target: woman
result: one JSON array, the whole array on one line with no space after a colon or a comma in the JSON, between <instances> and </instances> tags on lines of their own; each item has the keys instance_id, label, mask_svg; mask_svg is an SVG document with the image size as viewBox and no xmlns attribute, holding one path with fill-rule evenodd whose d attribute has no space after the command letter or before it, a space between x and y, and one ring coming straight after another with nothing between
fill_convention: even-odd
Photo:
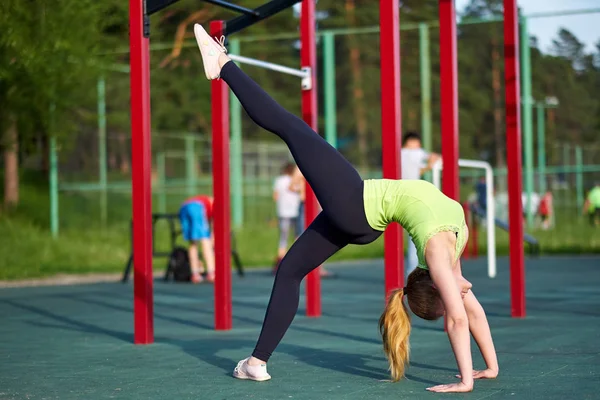
<instances>
[{"instance_id":1,"label":"woman","mask_svg":"<svg viewBox=\"0 0 600 400\"><path fill-rule=\"evenodd\" d=\"M256 124L280 137L288 146L299 168L313 190L323 210L287 252L278 269L261 333L252 356L240 361L234 370L234 378L262 381L270 379L265 365L290 325L298 308L300 283L307 274L348 244L366 244L378 239L390 222L398 222L410 233L418 249L419 267L409 276L407 286L391 295L380 322L385 352L388 358L393 379L398 380L403 376L409 353L408 341L410 330L409 316L403 301L405 295L412 311L421 318L434 320L446 314L448 335L460 370L460 382L435 386L428 389L437 392L467 392L472 390L474 378L492 378L498 374L498 365L489 327L483 310L471 291L471 284L462 276L459 259L467 239L467 230L461 205L448 198L427 181L363 180L347 160L300 119L282 108L227 57L225 49L196 24L194 30L203 61L206 77L210 80L220 78L226 82ZM483 371L473 371L470 347L469 328L480 347L488 368Z\"/></svg>"}]
</instances>

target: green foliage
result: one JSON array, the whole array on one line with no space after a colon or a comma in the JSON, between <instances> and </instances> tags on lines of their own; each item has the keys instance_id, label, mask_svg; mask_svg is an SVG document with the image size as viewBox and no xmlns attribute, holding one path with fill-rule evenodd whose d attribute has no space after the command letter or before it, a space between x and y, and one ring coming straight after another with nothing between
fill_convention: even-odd
<instances>
[{"instance_id":1,"label":"green foliage","mask_svg":"<svg viewBox=\"0 0 600 400\"><path fill-rule=\"evenodd\" d=\"M102 73L107 79L108 133L126 134L129 129L129 75L105 70L112 64L126 65L129 59L126 50L128 43L128 6L114 0L106 2L79 1L71 5L41 1L34 3L6 0L2 5L0 49L0 98L3 116L13 112L19 116L20 132L89 135L95 128L95 82ZM211 20L232 18L237 14L204 2L181 0L151 18L151 44L167 45L151 53L152 105L152 126L155 131L193 131L205 136L211 125L209 83L204 79L200 57L194 42L192 28L194 23L208 24ZM503 31L501 22L459 26L459 81L461 156L486 159L502 165L504 118ZM551 54L542 53L532 38L533 94L537 100L550 96L558 97L561 104L548 128L550 140L587 143L595 139L600 121L596 88L600 79L598 53L588 54L575 36L564 29L558 32ZM355 151L358 126L357 101L367 109L368 164L377 167L380 162L381 138L379 72L379 34L373 33L352 36L336 35L336 68L338 131L342 151L358 164L365 155ZM290 66L299 66L299 54L295 39L269 40L268 35L299 31L299 19L290 8L231 37L241 39L241 54ZM402 108L404 130L421 130L419 37L417 30L403 30L401 34ZM319 30L374 26L378 23L379 9L369 0L320 0L317 9L328 16L318 23ZM301 110L298 79L245 65L246 70L285 107L296 114ZM432 25L429 30L432 81L433 145L439 151L439 30ZM401 25L435 21L438 17L438 1L405 0L401 6ZM471 0L462 17L469 19L498 17L502 15L502 0ZM270 137L245 118L243 125L245 138ZM353 52L359 52L360 82L353 74ZM266 0L248 0L243 6L256 7ZM500 76L501 87L493 89L494 71ZM255 34L265 39L249 41L244 39ZM75 141L63 140L63 146L75 146ZM49 111L52 104L56 107L52 119ZM356 90L363 93L358 101Z\"/></svg>"},{"instance_id":2,"label":"green foliage","mask_svg":"<svg viewBox=\"0 0 600 400\"><path fill-rule=\"evenodd\" d=\"M89 119L89 108L85 108L86 104L93 106L93 92L81 88L91 86L98 75L102 59L97 55L103 47L103 43L112 43L104 28L113 21L109 15L116 5L124 12L118 2L99 2L88 0L72 2L6 0L2 2L0 14L0 65L0 112L2 121L7 121L9 116L18 120L20 142L27 144L27 137L42 134L64 134L73 133L81 123ZM1 126L3 132L7 126Z\"/></svg>"}]
</instances>

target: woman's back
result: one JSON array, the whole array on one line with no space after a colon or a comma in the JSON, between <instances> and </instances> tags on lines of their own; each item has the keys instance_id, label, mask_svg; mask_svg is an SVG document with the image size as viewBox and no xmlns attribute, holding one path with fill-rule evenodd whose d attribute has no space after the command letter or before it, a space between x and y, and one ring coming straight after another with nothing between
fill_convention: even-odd
<instances>
[{"instance_id":1,"label":"woman's back","mask_svg":"<svg viewBox=\"0 0 600 400\"><path fill-rule=\"evenodd\" d=\"M458 232L462 230L465 224L464 213L461 205L444 194L432 184L423 180L400 180L377 179L373 180L365 180L364 193L365 214L369 223L373 229L383 231L389 223L396 222L402 225L409 233L418 249L424 250L427 240L435 234L444 231L451 231Z\"/></svg>"}]
</instances>

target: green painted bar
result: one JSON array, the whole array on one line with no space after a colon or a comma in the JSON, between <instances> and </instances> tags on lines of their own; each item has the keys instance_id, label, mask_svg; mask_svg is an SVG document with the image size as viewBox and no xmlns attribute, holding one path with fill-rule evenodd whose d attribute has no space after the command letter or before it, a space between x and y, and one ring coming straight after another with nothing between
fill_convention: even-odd
<instances>
[{"instance_id":1,"label":"green painted bar","mask_svg":"<svg viewBox=\"0 0 600 400\"><path fill-rule=\"evenodd\" d=\"M522 93L523 119L522 123L523 135L524 161L524 182L526 197L526 214L527 224L530 229L534 227L535 210L533 210L532 198L534 179L533 152L533 141L532 96L531 63L531 58L529 34L527 18L521 18L520 38L521 48L521 71Z\"/></svg>"},{"instance_id":2,"label":"green painted bar","mask_svg":"<svg viewBox=\"0 0 600 400\"><path fill-rule=\"evenodd\" d=\"M107 186L107 152L106 123L105 82L104 77L99 77L97 84L98 130L98 141L99 175L99 182L102 188L100 198L100 216L102 226L106 226L107 220L107 210L108 206L106 184Z\"/></svg>"},{"instance_id":3,"label":"green painted bar","mask_svg":"<svg viewBox=\"0 0 600 400\"><path fill-rule=\"evenodd\" d=\"M323 37L324 86L324 99L325 121L325 138L333 147L337 148L337 132L336 93L335 57L335 35L328 31Z\"/></svg>"},{"instance_id":4,"label":"green painted bar","mask_svg":"<svg viewBox=\"0 0 600 400\"><path fill-rule=\"evenodd\" d=\"M166 213L167 206L166 205L166 181L165 158L165 153L161 152L157 154L158 184L159 193L158 194L158 209L160 213Z\"/></svg>"},{"instance_id":5,"label":"green painted bar","mask_svg":"<svg viewBox=\"0 0 600 400\"><path fill-rule=\"evenodd\" d=\"M584 165L579 168L576 166L546 166L546 173L550 174L563 173L568 174L580 172L583 173L600 173L600 164L591 164L589 165ZM96 192L100 190L101 186L96 182L72 182L70 183L64 183L59 185L58 190L67 191ZM270 193L271 178L267 176L263 178L255 177L247 177L245 182L249 185L267 185L267 192ZM129 191L132 184L128 181L121 181L119 182L112 182L107 185L107 189L111 191ZM185 193L186 185L186 179L171 179L163 185L167 188L181 188L183 194ZM210 187L212 180L211 176L197 179L199 185ZM506 176L506 168L499 168L493 170L494 176ZM460 177L471 177L471 172L465 169L460 172ZM381 172L369 174L369 178L381 178ZM155 187L155 192L161 193L159 189ZM158 163L160 167L160 155L158 155L159 159ZM250 162L249 167L253 166ZM255 162L254 168L257 167Z\"/></svg>"},{"instance_id":6,"label":"green painted bar","mask_svg":"<svg viewBox=\"0 0 600 400\"><path fill-rule=\"evenodd\" d=\"M231 139L230 146L231 186L231 198L232 224L234 228L242 227L244 218L243 175L243 158L242 145L243 141L242 134L242 114L241 105L236 96L230 94L230 125ZM233 54L240 54L240 42L238 38L230 40L229 47L229 51Z\"/></svg>"},{"instance_id":7,"label":"green painted bar","mask_svg":"<svg viewBox=\"0 0 600 400\"><path fill-rule=\"evenodd\" d=\"M432 122L431 77L430 49L429 40L429 26L422 22L419 26L420 65L421 96L421 126L424 148L428 151L432 151L432 134L431 130Z\"/></svg>"},{"instance_id":8,"label":"green painted bar","mask_svg":"<svg viewBox=\"0 0 600 400\"><path fill-rule=\"evenodd\" d=\"M262 142L258 146L257 150L258 162L258 177L263 179L269 177L269 158L268 145Z\"/></svg>"},{"instance_id":9,"label":"green painted bar","mask_svg":"<svg viewBox=\"0 0 600 400\"><path fill-rule=\"evenodd\" d=\"M192 196L196 194L195 163L195 151L194 147L195 143L193 134L189 134L189 135L185 137L185 151L186 171L187 193L188 196Z\"/></svg>"},{"instance_id":10,"label":"green painted bar","mask_svg":"<svg viewBox=\"0 0 600 400\"><path fill-rule=\"evenodd\" d=\"M545 140L545 109L542 103L537 103L537 124L538 162L538 167L539 187L540 193L546 193L546 163Z\"/></svg>"},{"instance_id":11,"label":"green painted bar","mask_svg":"<svg viewBox=\"0 0 600 400\"><path fill-rule=\"evenodd\" d=\"M59 200L58 191L58 161L56 145L56 138L52 136L49 143L49 187L50 209L50 230L53 238L58 237L59 229L59 213L58 204Z\"/></svg>"},{"instance_id":12,"label":"green painted bar","mask_svg":"<svg viewBox=\"0 0 600 400\"><path fill-rule=\"evenodd\" d=\"M576 191L577 207L580 214L583 210L584 197L583 176L583 161L582 150L581 146L575 146L575 156L576 178Z\"/></svg>"}]
</instances>

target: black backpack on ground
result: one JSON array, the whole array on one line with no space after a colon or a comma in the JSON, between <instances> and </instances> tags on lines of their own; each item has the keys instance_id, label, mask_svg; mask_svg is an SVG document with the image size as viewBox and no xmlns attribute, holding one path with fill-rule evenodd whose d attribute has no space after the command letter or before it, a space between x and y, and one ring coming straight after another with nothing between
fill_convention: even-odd
<instances>
[{"instance_id":1,"label":"black backpack on ground","mask_svg":"<svg viewBox=\"0 0 600 400\"><path fill-rule=\"evenodd\" d=\"M171 253L169 257L168 264L168 270L167 277L172 276L175 282L190 282L192 274L191 273L191 269L189 257L187 249L182 247L176 247Z\"/></svg>"}]
</instances>

